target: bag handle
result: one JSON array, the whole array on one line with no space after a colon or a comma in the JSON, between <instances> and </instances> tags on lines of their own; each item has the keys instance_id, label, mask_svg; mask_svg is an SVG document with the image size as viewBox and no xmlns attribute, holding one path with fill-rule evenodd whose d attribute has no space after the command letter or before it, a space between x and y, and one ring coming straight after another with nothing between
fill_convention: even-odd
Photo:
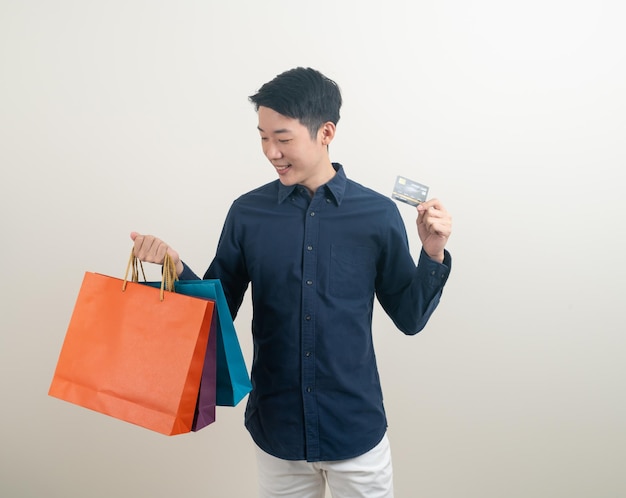
<instances>
[{"instance_id":1,"label":"bag handle","mask_svg":"<svg viewBox=\"0 0 626 498\"><path fill-rule=\"evenodd\" d=\"M164 301L164 291L175 292L175 281L179 280L174 262L171 256L166 252L164 259L162 273L162 277L160 289L160 300ZM144 282L147 281L142 262L135 256L134 247L131 251L124 278L122 289L125 292L127 284L129 271L132 269L131 276L131 281L135 283L139 282L139 268L141 271Z\"/></svg>"}]
</instances>

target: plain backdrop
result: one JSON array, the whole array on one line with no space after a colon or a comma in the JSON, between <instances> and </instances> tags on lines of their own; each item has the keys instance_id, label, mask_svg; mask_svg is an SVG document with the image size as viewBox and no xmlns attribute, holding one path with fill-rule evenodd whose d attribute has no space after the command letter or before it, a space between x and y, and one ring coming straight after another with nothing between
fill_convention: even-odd
<instances>
[{"instance_id":1,"label":"plain backdrop","mask_svg":"<svg viewBox=\"0 0 626 498\"><path fill-rule=\"evenodd\" d=\"M626 206L623 193L626 126L626 8L616 0L337 1L333 2L146 0L0 0L0 260L2 264L0 359L0 495L7 498L254 497L256 492L255 450L243 425L243 405L218 409L216 423L195 434L167 437L47 396L47 392L84 271L94 271L122 278L131 245L131 230L158 235L172 245L198 273L211 262L225 215L235 197L276 177L261 151L255 111L246 98L275 75L294 66L313 66L340 83L345 102L331 154L352 179L388 195L398 173L428 185L454 216L454 232L449 243L454 267L439 308L423 333L405 338L377 306L374 329L394 459L396 495L401 498L614 498L626 496L626 388L624 303ZM246 359L251 360L249 296L235 322ZM414 208L400 204L415 256L419 251Z\"/></svg>"}]
</instances>

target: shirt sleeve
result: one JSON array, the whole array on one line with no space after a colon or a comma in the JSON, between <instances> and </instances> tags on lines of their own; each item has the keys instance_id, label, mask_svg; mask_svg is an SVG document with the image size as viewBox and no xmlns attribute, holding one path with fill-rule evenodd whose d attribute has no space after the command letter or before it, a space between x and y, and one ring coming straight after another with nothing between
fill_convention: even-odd
<instances>
[{"instance_id":1,"label":"shirt sleeve","mask_svg":"<svg viewBox=\"0 0 626 498\"><path fill-rule=\"evenodd\" d=\"M198 276L187 265L183 260L182 262L183 266L183 270L179 276L180 281L181 280L200 280L200 277Z\"/></svg>"},{"instance_id":2,"label":"shirt sleeve","mask_svg":"<svg viewBox=\"0 0 626 498\"><path fill-rule=\"evenodd\" d=\"M444 262L440 263L430 258L422 248L417 266L410 254L404 225L399 215L392 217L387 236L386 247L382 252L378 266L376 289L377 298L385 311L399 329L407 335L414 335L423 329L439 303L443 290L451 270L451 257L448 251L444 251Z\"/></svg>"},{"instance_id":3,"label":"shirt sleeve","mask_svg":"<svg viewBox=\"0 0 626 498\"><path fill-rule=\"evenodd\" d=\"M215 257L204 275L204 279L220 279L232 317L234 320L242 301L250 280L248 274L243 251L241 245L241 237L237 230L242 230L235 221L236 217L236 208L233 204L226 218L218 244Z\"/></svg>"}]
</instances>

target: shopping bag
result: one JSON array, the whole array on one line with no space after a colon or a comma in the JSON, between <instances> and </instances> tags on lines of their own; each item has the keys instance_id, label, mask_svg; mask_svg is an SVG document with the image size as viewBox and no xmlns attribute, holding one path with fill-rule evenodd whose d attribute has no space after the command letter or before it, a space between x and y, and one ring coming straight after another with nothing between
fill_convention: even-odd
<instances>
[{"instance_id":1,"label":"shopping bag","mask_svg":"<svg viewBox=\"0 0 626 498\"><path fill-rule=\"evenodd\" d=\"M210 328L208 341L202 373L200 385L194 418L192 425L192 431L196 432L216 421L216 373L217 319L217 311L214 305L213 316Z\"/></svg>"},{"instance_id":2,"label":"shopping bag","mask_svg":"<svg viewBox=\"0 0 626 498\"><path fill-rule=\"evenodd\" d=\"M165 277L159 290L127 280L128 268L124 280L86 271L72 314L49 391L49 395L167 435L183 434L192 430L199 398L201 381L214 309L214 301L164 291Z\"/></svg>"},{"instance_id":3,"label":"shopping bag","mask_svg":"<svg viewBox=\"0 0 626 498\"><path fill-rule=\"evenodd\" d=\"M178 280L174 282L173 287L176 293L214 300L217 311L217 396L216 401L218 406L236 406L252 389L250 378L237 336L233 321L220 280L216 279L208 279L206 280ZM160 282L145 282L148 286L159 287Z\"/></svg>"}]
</instances>

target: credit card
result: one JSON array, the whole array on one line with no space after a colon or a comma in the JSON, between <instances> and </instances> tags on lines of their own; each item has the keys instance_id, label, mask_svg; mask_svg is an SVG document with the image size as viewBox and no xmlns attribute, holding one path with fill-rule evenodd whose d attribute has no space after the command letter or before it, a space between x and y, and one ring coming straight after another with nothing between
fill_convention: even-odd
<instances>
[{"instance_id":1,"label":"credit card","mask_svg":"<svg viewBox=\"0 0 626 498\"><path fill-rule=\"evenodd\" d=\"M422 202L426 201L428 193L429 187L402 176L398 176L392 193L392 198L411 205L416 206Z\"/></svg>"}]
</instances>

